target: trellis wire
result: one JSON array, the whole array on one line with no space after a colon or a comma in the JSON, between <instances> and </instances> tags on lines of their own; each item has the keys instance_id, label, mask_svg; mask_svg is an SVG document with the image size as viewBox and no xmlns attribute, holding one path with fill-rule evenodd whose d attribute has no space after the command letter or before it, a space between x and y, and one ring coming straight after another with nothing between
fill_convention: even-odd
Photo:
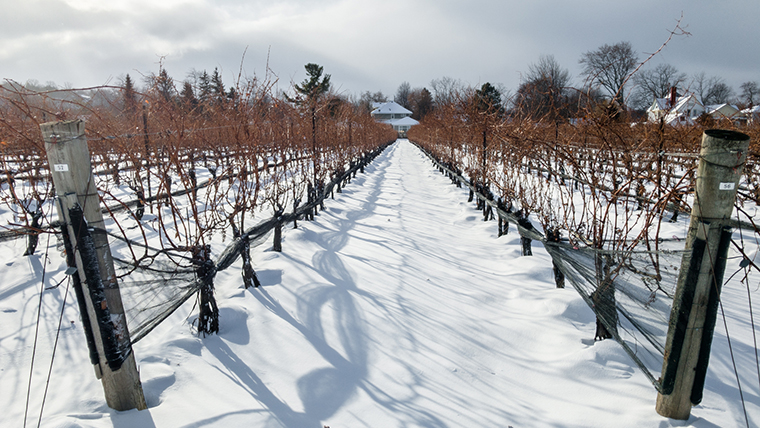
<instances>
[{"instance_id":1,"label":"trellis wire","mask_svg":"<svg viewBox=\"0 0 760 428\"><path fill-rule=\"evenodd\" d=\"M645 250L614 251L565 242L549 242L544 235L534 228L525 228L518 223L519 217L500 208L498 202L484 195L464 177L441 162L431 153L417 145L439 170L470 190L480 200L491 208L498 217L516 224L520 236L541 242L551 257L583 299L595 313L615 340L619 343L654 386L659 391L658 373L661 369L669 316L683 251L674 249L657 251ZM615 270L612 287L615 293L614 305L602 308L591 298L599 287L599 276L596 259L603 256L611 258ZM639 272L647 267L652 255L658 256L659 276L642 276Z\"/></svg>"}]
</instances>

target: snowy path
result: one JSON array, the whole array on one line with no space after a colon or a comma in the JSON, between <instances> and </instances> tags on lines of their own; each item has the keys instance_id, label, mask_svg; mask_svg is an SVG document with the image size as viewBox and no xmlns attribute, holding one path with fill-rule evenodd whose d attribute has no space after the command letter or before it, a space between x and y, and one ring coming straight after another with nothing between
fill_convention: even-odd
<instances>
[{"instance_id":1,"label":"snowy path","mask_svg":"<svg viewBox=\"0 0 760 428\"><path fill-rule=\"evenodd\" d=\"M116 413L104 407L101 388L81 351L64 352L62 358L71 358L55 371L57 384L77 384L79 393L74 396L59 387L46 408L42 426L145 426L168 427L233 426L313 428L372 427L542 427L741 426L743 418L730 399L706 392L705 406L696 407L688 424L663 419L654 412L655 390L614 341L593 342L594 317L572 288L554 289L550 259L538 246L533 257L520 257L516 231L497 239L495 222L484 223L472 204L466 203L466 192L450 184L414 146L402 140L387 150L338 195L313 222L299 222L299 229L285 229L282 254L258 248L253 255L263 288L242 290L239 271L231 268L216 277L222 329L218 336L195 338L185 318L192 309L189 304L134 347L150 410Z\"/></svg>"}]
</instances>

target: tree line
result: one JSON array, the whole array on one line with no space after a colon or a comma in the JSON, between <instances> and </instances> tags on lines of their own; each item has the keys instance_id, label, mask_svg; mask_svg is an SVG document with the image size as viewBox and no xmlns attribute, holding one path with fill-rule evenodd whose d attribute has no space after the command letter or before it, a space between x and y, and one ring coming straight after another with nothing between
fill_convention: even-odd
<instances>
[{"instance_id":1,"label":"tree line","mask_svg":"<svg viewBox=\"0 0 760 428\"><path fill-rule=\"evenodd\" d=\"M503 110L511 115L551 121L578 117L591 106L630 113L632 121L644 117L646 110L656 98L666 98L674 87L682 94L688 92L696 94L705 106L726 103L733 104L740 108L752 107L760 101L760 82L748 81L741 84L737 92L721 76L709 76L703 71L689 75L670 64L664 63L649 67L648 61L651 57L642 60L629 41L622 41L611 45L605 44L596 49L583 53L577 62L582 68L578 81L574 83L569 69L561 65L553 55L542 55L533 63L528 66L517 89L513 92L499 84L486 83L498 91L501 97ZM460 80L448 77L431 80L429 88L412 88L408 82L401 82L392 100L413 112L413 118L420 120L434 109L450 104L459 94L471 92L479 88L471 88ZM366 106L375 101L388 101L387 97L380 92L364 92L359 98Z\"/></svg>"}]
</instances>

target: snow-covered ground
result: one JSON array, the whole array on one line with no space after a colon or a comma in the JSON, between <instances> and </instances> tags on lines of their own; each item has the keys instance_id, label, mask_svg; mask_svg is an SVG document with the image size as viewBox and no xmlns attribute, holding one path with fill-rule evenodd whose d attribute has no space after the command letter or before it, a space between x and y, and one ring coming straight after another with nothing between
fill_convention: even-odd
<instances>
[{"instance_id":1,"label":"snow-covered ground","mask_svg":"<svg viewBox=\"0 0 760 428\"><path fill-rule=\"evenodd\" d=\"M466 202L466 192L451 185L414 146L402 140L391 147L328 204L314 222L299 222L299 229L285 229L282 253L271 252L265 244L252 251L263 288L243 290L239 268L222 271L216 279L221 328L220 335L198 338L190 326L197 312L190 301L134 347L149 410L120 412L109 410L89 362L73 293L67 297L41 425L45 427L173 427L232 426L313 428L376 427L719 427L746 426L722 326L718 323L703 404L694 408L689 422L669 420L655 413L656 390L615 341L593 342L595 316L572 288L555 289L549 256L534 242L534 257L521 257L517 232L497 239L495 222L484 223L479 212ZM26 426L37 425L67 282L38 294L65 278L62 258L44 236L37 255L22 257L24 240L1 243L5 258L0 272L0 426L23 426L37 312L42 309ZM751 380L742 385L751 425L760 423L760 398L754 368L752 336L733 337L735 352L740 352L742 376ZM739 306L741 291L728 288L724 300L729 321L747 323L747 313ZM51 249L45 262L45 244Z\"/></svg>"}]
</instances>

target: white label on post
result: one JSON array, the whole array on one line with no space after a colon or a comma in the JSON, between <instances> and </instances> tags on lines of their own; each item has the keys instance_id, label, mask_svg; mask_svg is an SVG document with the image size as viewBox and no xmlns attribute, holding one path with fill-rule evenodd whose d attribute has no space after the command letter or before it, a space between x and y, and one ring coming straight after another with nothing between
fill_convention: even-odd
<instances>
[{"instance_id":1,"label":"white label on post","mask_svg":"<svg viewBox=\"0 0 760 428\"><path fill-rule=\"evenodd\" d=\"M734 190L735 187L735 183L731 182L729 182L723 183L723 182L719 184L719 189L722 190Z\"/></svg>"},{"instance_id":2,"label":"white label on post","mask_svg":"<svg viewBox=\"0 0 760 428\"><path fill-rule=\"evenodd\" d=\"M57 172L67 172L69 169L67 164L55 164L54 166L54 170Z\"/></svg>"}]
</instances>

